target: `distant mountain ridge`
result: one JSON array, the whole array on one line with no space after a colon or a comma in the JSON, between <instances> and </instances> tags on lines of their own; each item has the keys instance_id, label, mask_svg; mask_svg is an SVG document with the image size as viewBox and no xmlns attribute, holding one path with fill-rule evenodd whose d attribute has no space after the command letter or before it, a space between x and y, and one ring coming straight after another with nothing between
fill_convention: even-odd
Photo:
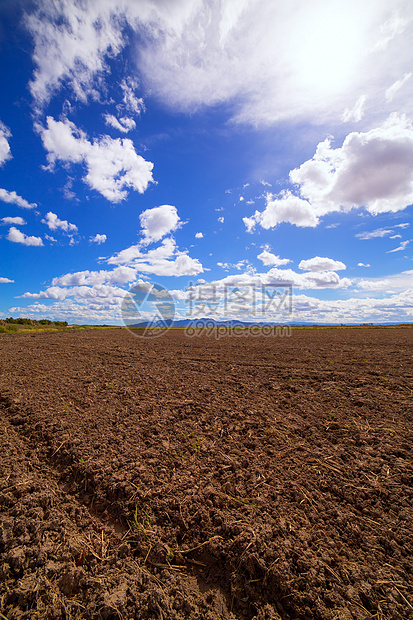
<instances>
[{"instance_id":1,"label":"distant mountain ridge","mask_svg":"<svg viewBox=\"0 0 413 620\"><path fill-rule=\"evenodd\" d=\"M169 327L194 327L199 329L205 327L209 328L218 327L233 327L270 326L284 326L293 325L298 326L311 325L310 323L294 322L273 322L269 321L265 322L248 322L237 320L218 320L207 318L199 318L195 319L183 319L174 321L168 320L145 321L130 325L128 327L144 328L149 327L165 327L166 325Z\"/></svg>"}]
</instances>

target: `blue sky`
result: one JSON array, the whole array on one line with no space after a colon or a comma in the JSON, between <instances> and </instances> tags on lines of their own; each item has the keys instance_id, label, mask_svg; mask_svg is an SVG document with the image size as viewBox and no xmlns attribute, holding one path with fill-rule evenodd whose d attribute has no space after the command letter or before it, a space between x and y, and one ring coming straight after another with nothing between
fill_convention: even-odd
<instances>
[{"instance_id":1,"label":"blue sky","mask_svg":"<svg viewBox=\"0 0 413 620\"><path fill-rule=\"evenodd\" d=\"M66 320L70 323L122 323L122 303L128 290L146 292L154 282L169 290L179 319L190 316L318 323L412 322L413 294L412 232L413 174L413 94L412 55L413 5L410 1L363 2L348 0L291 1L243 0L60 0L0 1L0 319L11 315ZM281 291L292 285L292 314L287 316L281 304L266 304L265 317L257 312L269 291ZM151 317L150 302L139 318Z\"/></svg>"}]
</instances>

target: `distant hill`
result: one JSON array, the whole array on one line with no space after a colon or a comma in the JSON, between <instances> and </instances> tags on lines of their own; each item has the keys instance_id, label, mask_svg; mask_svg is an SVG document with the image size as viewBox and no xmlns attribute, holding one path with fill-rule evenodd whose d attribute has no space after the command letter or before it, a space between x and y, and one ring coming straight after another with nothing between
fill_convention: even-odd
<instances>
[{"instance_id":1,"label":"distant hill","mask_svg":"<svg viewBox=\"0 0 413 620\"><path fill-rule=\"evenodd\" d=\"M260 326L294 325L297 326L311 325L307 323L290 323L286 321L282 323L278 322L246 322L238 320L218 320L207 318L199 318L195 319L184 319L173 321L168 321L158 320L153 322L149 321L141 322L127 326L130 327L142 328L151 327L163 327L166 325L172 327L189 327L189 326L198 328L206 327L210 328L215 327L233 327L237 326L244 327L249 327L253 325Z\"/></svg>"},{"instance_id":2,"label":"distant hill","mask_svg":"<svg viewBox=\"0 0 413 620\"><path fill-rule=\"evenodd\" d=\"M211 328L216 327L234 327L239 326L241 327L260 326L315 327L407 327L413 327L413 324L407 323L384 323L380 324L366 323L351 323L347 324L339 323L321 323L299 322L292 321L274 322L269 321L265 322L248 322L237 320L217 320L205 317L194 319L182 319L174 321L169 320L165 321L161 320L140 322L127 326L133 328L162 327L179 327L184 328L189 326L199 329L203 327Z\"/></svg>"}]
</instances>

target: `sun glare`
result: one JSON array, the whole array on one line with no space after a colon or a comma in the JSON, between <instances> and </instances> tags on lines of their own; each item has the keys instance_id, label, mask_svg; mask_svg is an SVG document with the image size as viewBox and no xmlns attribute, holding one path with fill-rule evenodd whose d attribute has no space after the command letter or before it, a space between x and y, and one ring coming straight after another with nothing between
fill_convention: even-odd
<instances>
[{"instance_id":1,"label":"sun glare","mask_svg":"<svg viewBox=\"0 0 413 620\"><path fill-rule=\"evenodd\" d=\"M294 72L299 86L306 90L315 89L321 94L335 94L343 91L355 75L362 50L363 40L363 29L359 14L357 19L352 11L342 4L332 3L327 9L324 5L323 10L307 12L300 21L294 40L296 48L294 55Z\"/></svg>"}]
</instances>

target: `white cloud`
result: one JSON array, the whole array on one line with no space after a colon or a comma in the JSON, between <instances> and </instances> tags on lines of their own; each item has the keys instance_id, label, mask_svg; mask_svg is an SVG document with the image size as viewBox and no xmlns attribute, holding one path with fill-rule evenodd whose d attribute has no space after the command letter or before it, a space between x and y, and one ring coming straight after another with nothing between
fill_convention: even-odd
<instances>
[{"instance_id":1,"label":"white cloud","mask_svg":"<svg viewBox=\"0 0 413 620\"><path fill-rule=\"evenodd\" d=\"M57 239L56 239L52 236L50 236L46 234L45 235L45 239L53 243L57 243Z\"/></svg>"},{"instance_id":2,"label":"white cloud","mask_svg":"<svg viewBox=\"0 0 413 620\"><path fill-rule=\"evenodd\" d=\"M200 239L202 239L204 236L202 232L198 232L195 234L195 238Z\"/></svg>"},{"instance_id":3,"label":"white cloud","mask_svg":"<svg viewBox=\"0 0 413 620\"><path fill-rule=\"evenodd\" d=\"M161 206L145 210L139 217L145 244L153 243L158 241L168 234L178 229L181 224L176 207L169 205L161 205Z\"/></svg>"},{"instance_id":4,"label":"white cloud","mask_svg":"<svg viewBox=\"0 0 413 620\"><path fill-rule=\"evenodd\" d=\"M199 260L190 257L186 252L182 252L178 250L175 240L171 238L165 238L159 246L146 252L142 251L142 244L138 244L125 249L106 260L108 264L121 265L127 265L135 269L141 273L163 276L172 276L177 277L185 275L192 276L203 272L203 267Z\"/></svg>"},{"instance_id":5,"label":"white cloud","mask_svg":"<svg viewBox=\"0 0 413 620\"><path fill-rule=\"evenodd\" d=\"M222 279L211 282L218 289L224 291L225 287L250 287L254 288L271 287L285 287L292 286L299 289L305 289L346 288L350 286L352 282L349 278L341 278L337 273L330 271L302 273L298 273L291 269L281 269L274 267L265 273L259 273L249 270L243 273L229 275ZM205 290L211 290L211 284L205 284Z\"/></svg>"},{"instance_id":6,"label":"white cloud","mask_svg":"<svg viewBox=\"0 0 413 620\"><path fill-rule=\"evenodd\" d=\"M356 234L355 236L361 240L369 240L375 238L382 238L391 234L393 231L392 229L380 228L372 231L360 233Z\"/></svg>"},{"instance_id":7,"label":"white cloud","mask_svg":"<svg viewBox=\"0 0 413 620\"><path fill-rule=\"evenodd\" d=\"M136 61L147 90L174 108L193 110L201 106L230 102L234 104L234 115L238 120L254 124L273 123L281 119L296 117L324 118L340 116L343 107L351 108L362 91L376 109L380 103L390 75L401 78L411 68L411 4L400 0L390 3L380 0L373 3L338 0L332 4L326 0L317 3L257 0L210 2L206 0L183 0L168 3L151 0L109 2L86 0L82 2L43 0L25 22L34 39L34 61L36 69L30 88L37 105L44 105L56 89L68 82L78 99L96 98L108 68L107 60L117 55L130 39L130 32L136 33ZM400 104L411 110L411 89L405 86ZM134 93L134 82L125 84Z\"/></svg>"},{"instance_id":8,"label":"white cloud","mask_svg":"<svg viewBox=\"0 0 413 620\"><path fill-rule=\"evenodd\" d=\"M128 111L140 115L145 109L144 102L142 98L137 98L134 92L139 86L136 80L129 78L122 81L120 85L123 92L123 101L124 105Z\"/></svg>"},{"instance_id":9,"label":"white cloud","mask_svg":"<svg viewBox=\"0 0 413 620\"><path fill-rule=\"evenodd\" d=\"M20 226L28 224L27 223L23 218L19 217L4 217L1 219L2 225L16 225Z\"/></svg>"},{"instance_id":10,"label":"white cloud","mask_svg":"<svg viewBox=\"0 0 413 620\"><path fill-rule=\"evenodd\" d=\"M310 203L306 200L294 195L289 190L283 190L280 194L274 195L269 193L266 197L266 209L262 212L256 211L254 215L250 217L244 217L243 220L248 232L252 232L257 223L264 229L270 229L275 227L281 223L290 223L300 227L315 227L319 222Z\"/></svg>"},{"instance_id":11,"label":"white cloud","mask_svg":"<svg viewBox=\"0 0 413 620\"><path fill-rule=\"evenodd\" d=\"M364 207L372 214L401 211L413 202L413 170L411 163L413 156L413 126L406 118L392 115L382 126L364 133L352 132L345 139L342 147L332 150L330 138L319 144L313 158L307 161L298 168L290 172L290 180L298 186L301 196L310 202L316 215L320 216L335 211Z\"/></svg>"},{"instance_id":12,"label":"white cloud","mask_svg":"<svg viewBox=\"0 0 413 620\"><path fill-rule=\"evenodd\" d=\"M224 218L225 220L224 216L220 216L222 217L219 217L217 221L220 223L224 223Z\"/></svg>"},{"instance_id":13,"label":"white cloud","mask_svg":"<svg viewBox=\"0 0 413 620\"><path fill-rule=\"evenodd\" d=\"M410 78L412 75L412 73L406 73L402 78L398 80L389 87L385 92L385 97L387 102L388 102L392 101L397 93Z\"/></svg>"},{"instance_id":14,"label":"white cloud","mask_svg":"<svg viewBox=\"0 0 413 620\"><path fill-rule=\"evenodd\" d=\"M40 221L48 226L50 230L56 230L60 229L67 233L72 231L76 233L78 229L76 225L70 223L66 220L60 220L57 215L51 212L48 212L45 217L45 218Z\"/></svg>"},{"instance_id":15,"label":"white cloud","mask_svg":"<svg viewBox=\"0 0 413 620\"><path fill-rule=\"evenodd\" d=\"M127 133L132 130L136 128L136 122L132 118L126 117L117 118L113 115L109 114L104 114L105 123L109 126L111 126L116 129L124 133Z\"/></svg>"},{"instance_id":16,"label":"white cloud","mask_svg":"<svg viewBox=\"0 0 413 620\"><path fill-rule=\"evenodd\" d=\"M8 142L8 138L11 137L11 133L8 127L6 127L0 120L0 166L8 160L12 158L10 147Z\"/></svg>"},{"instance_id":17,"label":"white cloud","mask_svg":"<svg viewBox=\"0 0 413 620\"><path fill-rule=\"evenodd\" d=\"M53 286L49 287L45 290L38 293L33 293L27 292L20 296L20 298L35 299L60 300L64 300L69 297L75 297L79 300L87 300L92 304L98 306L104 305L105 306L118 303L124 298L125 290L110 285L100 284L96 284L91 286L76 286L64 288L57 286Z\"/></svg>"},{"instance_id":18,"label":"white cloud","mask_svg":"<svg viewBox=\"0 0 413 620\"><path fill-rule=\"evenodd\" d=\"M107 239L107 236L104 234L97 234L93 237L90 237L90 241L99 245L105 243Z\"/></svg>"},{"instance_id":19,"label":"white cloud","mask_svg":"<svg viewBox=\"0 0 413 620\"><path fill-rule=\"evenodd\" d=\"M401 238L403 237L399 234L394 234L396 235L392 235L388 238L392 239Z\"/></svg>"},{"instance_id":20,"label":"white cloud","mask_svg":"<svg viewBox=\"0 0 413 620\"><path fill-rule=\"evenodd\" d=\"M361 95L358 99L356 103L353 108L346 108L341 118L343 122L347 122L351 121L358 122L362 119L364 112L364 108L366 101L366 95Z\"/></svg>"},{"instance_id":21,"label":"white cloud","mask_svg":"<svg viewBox=\"0 0 413 620\"><path fill-rule=\"evenodd\" d=\"M217 265L227 271L231 269L235 269L240 270L246 267L249 267L249 262L245 259L241 260L236 263L222 262L217 262Z\"/></svg>"},{"instance_id":22,"label":"white cloud","mask_svg":"<svg viewBox=\"0 0 413 620\"><path fill-rule=\"evenodd\" d=\"M14 283L14 280L12 280L8 278L4 277L0 277L0 283Z\"/></svg>"},{"instance_id":23,"label":"white cloud","mask_svg":"<svg viewBox=\"0 0 413 620\"><path fill-rule=\"evenodd\" d=\"M343 262L332 259L325 257L321 257L317 256L307 260L302 260L299 264L299 268L303 270L307 270L312 272L316 272L333 271L342 270L346 269L346 265Z\"/></svg>"},{"instance_id":24,"label":"white cloud","mask_svg":"<svg viewBox=\"0 0 413 620\"><path fill-rule=\"evenodd\" d=\"M36 66L33 79L30 85L31 93L37 105L42 106L48 102L54 91L60 87L64 81L68 80L77 98L83 101L89 96L98 99L98 79L105 71L105 55L112 56L119 52L123 44L119 20L113 14L114 7L106 3L85 2L81 5L65 0L57 3L52 0L42 0L33 13L25 15L25 23L34 38L33 60Z\"/></svg>"},{"instance_id":25,"label":"white cloud","mask_svg":"<svg viewBox=\"0 0 413 620\"><path fill-rule=\"evenodd\" d=\"M27 246L44 246L42 239L39 237L32 236L28 236L16 228L15 227L11 227L7 236L8 240L15 243L20 243Z\"/></svg>"},{"instance_id":26,"label":"white cloud","mask_svg":"<svg viewBox=\"0 0 413 620\"><path fill-rule=\"evenodd\" d=\"M380 290L380 297L372 297L370 292L362 289L353 297L341 300L326 300L303 294L292 294L292 314L281 318L282 323L289 319L293 322L353 324L369 322L374 322L379 324L395 322L411 322L413 307L413 288L411 287L384 297ZM67 299L59 300L51 300L50 304L36 302L24 307L8 308L11 314L19 313L32 318L48 317L82 323L113 322L121 322L121 305L125 291L111 287L106 287L102 290L75 288L67 290ZM266 321L280 321L280 313L269 308L264 316ZM187 301L188 297L185 291L172 291L174 299ZM250 313L251 318L257 320L257 316ZM209 316L207 311L204 315Z\"/></svg>"},{"instance_id":27,"label":"white cloud","mask_svg":"<svg viewBox=\"0 0 413 620\"><path fill-rule=\"evenodd\" d=\"M384 277L374 277L359 279L356 284L358 289L365 291L381 291L386 293L389 291L396 292L400 291L413 290L413 270L409 270Z\"/></svg>"},{"instance_id":28,"label":"white cloud","mask_svg":"<svg viewBox=\"0 0 413 620\"><path fill-rule=\"evenodd\" d=\"M153 182L152 172L153 164L145 160L136 153L132 141L128 139L113 139L108 136L103 136L90 143L85 133L68 120L56 121L48 115L47 120L47 128L38 126L44 147L48 152L47 157L51 170L57 160L72 163L85 164L88 173L84 178L85 183L100 193L111 202L118 203L126 198L128 193L126 188L131 188L141 193L146 190L150 182Z\"/></svg>"},{"instance_id":29,"label":"white cloud","mask_svg":"<svg viewBox=\"0 0 413 620\"><path fill-rule=\"evenodd\" d=\"M356 265L359 267L371 267L371 265L369 264L365 264L361 262L360 262Z\"/></svg>"},{"instance_id":30,"label":"white cloud","mask_svg":"<svg viewBox=\"0 0 413 620\"><path fill-rule=\"evenodd\" d=\"M38 205L35 203L30 203L26 200L21 197L14 191L8 192L10 191L0 188L0 200L7 203L16 205L23 208L30 209L34 208Z\"/></svg>"},{"instance_id":31,"label":"white cloud","mask_svg":"<svg viewBox=\"0 0 413 620\"><path fill-rule=\"evenodd\" d=\"M136 269L124 266L120 266L111 271L104 270L96 271L84 271L71 273L57 277L52 280L52 286L54 287L65 286L90 286L101 285L107 283L112 284L117 283L121 285L132 282L136 279Z\"/></svg>"},{"instance_id":32,"label":"white cloud","mask_svg":"<svg viewBox=\"0 0 413 620\"><path fill-rule=\"evenodd\" d=\"M257 257L257 258L262 261L265 266L271 266L269 265L279 266L287 264L291 262L290 259L281 259L279 256L272 253L267 250L262 251Z\"/></svg>"},{"instance_id":33,"label":"white cloud","mask_svg":"<svg viewBox=\"0 0 413 620\"><path fill-rule=\"evenodd\" d=\"M364 92L366 96L379 98L378 87L391 73L392 62L397 75L409 66L410 53L407 30L412 8L398 2L390 7L381 1L374 3L338 2L300 3L254 1L246 0L235 4L228 2L216 4L197 2L191 13L180 20L175 27L159 25L154 34L154 44L141 51L140 64L149 86L166 102L186 110L205 104L211 105L225 101L238 101L238 119L255 124L273 122L283 118L337 114L343 101L347 106ZM400 9L402 28L386 35L393 60L374 46L383 37L378 27Z\"/></svg>"},{"instance_id":34,"label":"white cloud","mask_svg":"<svg viewBox=\"0 0 413 620\"><path fill-rule=\"evenodd\" d=\"M393 253L401 251L403 251L407 246L410 242L412 240L408 240L401 242L401 243L397 248L387 251L386 253Z\"/></svg>"}]
</instances>

